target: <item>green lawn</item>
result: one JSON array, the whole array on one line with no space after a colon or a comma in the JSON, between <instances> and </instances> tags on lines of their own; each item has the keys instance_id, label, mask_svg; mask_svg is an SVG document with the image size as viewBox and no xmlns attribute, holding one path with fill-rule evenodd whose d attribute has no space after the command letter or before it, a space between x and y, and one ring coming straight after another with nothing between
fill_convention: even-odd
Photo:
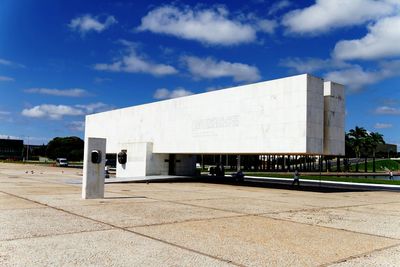
<instances>
[{"instance_id":1,"label":"green lawn","mask_svg":"<svg viewBox=\"0 0 400 267\"><path fill-rule=\"evenodd\" d=\"M388 169L396 171L400 169L400 165L399 161L392 160L388 159L377 159L376 162L376 171L379 172L386 172L390 170ZM372 172L373 170L373 162L371 161L372 162L367 162L367 168L368 172ZM364 171L365 165L361 158L360 161L361 161L359 164L359 171ZM352 170L355 170L355 164L352 165Z\"/></svg>"},{"instance_id":2,"label":"green lawn","mask_svg":"<svg viewBox=\"0 0 400 267\"><path fill-rule=\"evenodd\" d=\"M324 176L314 175L310 175L302 176L301 174L300 179L317 180L330 181L347 182L360 183L383 184L387 184L400 185L400 181L385 180L378 178L380 177L374 178L351 177L329 176ZM252 172L245 172L245 176L269 177L271 177L293 179L293 174L278 174L274 173Z\"/></svg>"}]
</instances>

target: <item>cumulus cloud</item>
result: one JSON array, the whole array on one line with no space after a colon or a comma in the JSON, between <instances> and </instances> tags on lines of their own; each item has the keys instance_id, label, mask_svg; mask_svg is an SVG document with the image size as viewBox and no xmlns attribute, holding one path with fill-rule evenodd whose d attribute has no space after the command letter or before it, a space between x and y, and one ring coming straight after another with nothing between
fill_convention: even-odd
<instances>
[{"instance_id":1,"label":"cumulus cloud","mask_svg":"<svg viewBox=\"0 0 400 267\"><path fill-rule=\"evenodd\" d=\"M295 73L311 73L322 70L334 69L341 68L350 67L351 65L347 63L341 61L329 59L311 58L301 58L295 57L293 58L285 58L280 61L279 65L292 69Z\"/></svg>"},{"instance_id":2,"label":"cumulus cloud","mask_svg":"<svg viewBox=\"0 0 400 267\"><path fill-rule=\"evenodd\" d=\"M227 77L231 77L237 82L252 82L260 80L261 78L259 71L256 67L241 63L233 63L225 61L218 61L210 57L204 58L204 59L192 56L186 56L181 58L185 64L186 64L190 72L194 77L199 79L204 78L210 79L215 78Z\"/></svg>"},{"instance_id":3,"label":"cumulus cloud","mask_svg":"<svg viewBox=\"0 0 400 267\"><path fill-rule=\"evenodd\" d=\"M14 81L14 78L6 76L0 76L0 81Z\"/></svg>"},{"instance_id":4,"label":"cumulus cloud","mask_svg":"<svg viewBox=\"0 0 400 267\"><path fill-rule=\"evenodd\" d=\"M345 85L351 91L358 91L369 85L376 83L382 80L400 75L400 60L384 61L379 63L377 68L372 70L365 70L359 65L351 64L333 59L303 58L288 58L281 60L280 65L290 68L293 71L297 73L311 73L320 71L324 71L323 78Z\"/></svg>"},{"instance_id":5,"label":"cumulus cloud","mask_svg":"<svg viewBox=\"0 0 400 267\"><path fill-rule=\"evenodd\" d=\"M42 118L54 120L62 119L65 116L75 116L86 115L91 113L100 112L112 109L112 107L103 103L100 102L86 105L76 105L74 106L62 105L44 104L35 106L31 108L27 108L22 110L21 114L24 116L34 118Z\"/></svg>"},{"instance_id":6,"label":"cumulus cloud","mask_svg":"<svg viewBox=\"0 0 400 267\"><path fill-rule=\"evenodd\" d=\"M261 19L257 21L257 27L259 31L267 33L272 34L274 33L276 28L278 25L278 24L275 20Z\"/></svg>"},{"instance_id":7,"label":"cumulus cloud","mask_svg":"<svg viewBox=\"0 0 400 267\"><path fill-rule=\"evenodd\" d=\"M361 59L365 60L383 58L395 56L400 56L400 16L395 16L382 19L367 28L369 31L367 35L360 39L350 40L344 40L337 43L333 53L334 57L343 60Z\"/></svg>"},{"instance_id":8,"label":"cumulus cloud","mask_svg":"<svg viewBox=\"0 0 400 267\"><path fill-rule=\"evenodd\" d=\"M159 76L175 74L178 72L173 66L164 64L155 63L149 60L143 55L138 55L133 47L129 47L128 52L120 58L108 64L106 63L99 63L94 65L94 69L101 71L119 72L138 73L147 73L151 74L155 76Z\"/></svg>"},{"instance_id":9,"label":"cumulus cloud","mask_svg":"<svg viewBox=\"0 0 400 267\"><path fill-rule=\"evenodd\" d=\"M89 114L93 113L102 112L114 109L114 107L110 105L100 102L96 102L98 103L93 103L85 105L76 105L76 107L83 110L85 114Z\"/></svg>"},{"instance_id":10,"label":"cumulus cloud","mask_svg":"<svg viewBox=\"0 0 400 267\"><path fill-rule=\"evenodd\" d=\"M389 0L381 0L383 1L371 0L317 0L315 4L306 8L294 10L286 14L283 18L282 24L287 27L287 31L292 33L307 34L314 34L320 32L325 32L336 28L348 26L360 25L366 22L378 19L393 14L398 11L399 4L397 1Z\"/></svg>"},{"instance_id":11,"label":"cumulus cloud","mask_svg":"<svg viewBox=\"0 0 400 267\"><path fill-rule=\"evenodd\" d=\"M392 128L393 126L392 124L386 123L376 123L374 126L375 129L383 129Z\"/></svg>"},{"instance_id":12,"label":"cumulus cloud","mask_svg":"<svg viewBox=\"0 0 400 267\"><path fill-rule=\"evenodd\" d=\"M375 109L375 114L382 115L400 115L400 109L388 106L381 106Z\"/></svg>"},{"instance_id":13,"label":"cumulus cloud","mask_svg":"<svg viewBox=\"0 0 400 267\"><path fill-rule=\"evenodd\" d=\"M72 121L67 124L68 129L70 129L72 131L76 131L80 132L84 131L85 127L85 122L83 121Z\"/></svg>"},{"instance_id":14,"label":"cumulus cloud","mask_svg":"<svg viewBox=\"0 0 400 267\"><path fill-rule=\"evenodd\" d=\"M362 89L366 86L370 85L382 80L387 77L383 70L369 71L364 70L363 68L358 65L351 66L352 67L340 70L337 70L329 72L324 75L325 79L336 82L341 84L346 85L346 87L352 91L358 91Z\"/></svg>"},{"instance_id":15,"label":"cumulus cloud","mask_svg":"<svg viewBox=\"0 0 400 267\"><path fill-rule=\"evenodd\" d=\"M253 26L231 18L229 18L229 13L227 9L220 7L216 7L205 9L198 9L200 8L191 9L188 7L180 8L173 6L163 6L151 10L146 16L141 19L141 24L138 28L139 31L150 31L155 33L171 35L184 39L199 41L206 44L215 45L232 45L253 42L256 38L256 31Z\"/></svg>"},{"instance_id":16,"label":"cumulus cloud","mask_svg":"<svg viewBox=\"0 0 400 267\"><path fill-rule=\"evenodd\" d=\"M84 115L84 112L80 109L73 107L65 105L42 104L42 105L35 106L31 108L23 109L22 114L24 116L34 118L47 118L55 120L60 119L64 116L71 116Z\"/></svg>"},{"instance_id":17,"label":"cumulus cloud","mask_svg":"<svg viewBox=\"0 0 400 267\"><path fill-rule=\"evenodd\" d=\"M162 100L163 99L169 99L181 97L191 95L194 93L190 91L180 87L173 90L169 90L165 88L160 88L156 90L153 96L156 99Z\"/></svg>"},{"instance_id":18,"label":"cumulus cloud","mask_svg":"<svg viewBox=\"0 0 400 267\"><path fill-rule=\"evenodd\" d=\"M59 89L41 88L31 88L23 90L27 93L33 93L40 94L57 96L72 97L82 97L88 95L88 93L86 90L78 88L64 89Z\"/></svg>"},{"instance_id":19,"label":"cumulus cloud","mask_svg":"<svg viewBox=\"0 0 400 267\"><path fill-rule=\"evenodd\" d=\"M280 11L287 8L293 4L290 1L286 0L282 0L275 3L269 8L268 15L273 15L279 11Z\"/></svg>"},{"instance_id":20,"label":"cumulus cloud","mask_svg":"<svg viewBox=\"0 0 400 267\"><path fill-rule=\"evenodd\" d=\"M71 21L68 25L69 26L71 30L76 31L82 34L83 35L91 31L100 32L104 31L112 25L118 22L117 21L114 17L115 16L107 16L102 23L100 20L101 18L98 16L93 16L90 14L85 14L87 15L80 16L73 19Z\"/></svg>"}]
</instances>

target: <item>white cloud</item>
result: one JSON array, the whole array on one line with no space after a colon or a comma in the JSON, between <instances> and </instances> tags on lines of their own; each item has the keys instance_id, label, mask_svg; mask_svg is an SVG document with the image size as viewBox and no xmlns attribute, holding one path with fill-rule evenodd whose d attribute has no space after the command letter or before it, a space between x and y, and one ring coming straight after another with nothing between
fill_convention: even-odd
<instances>
[{"instance_id":1,"label":"white cloud","mask_svg":"<svg viewBox=\"0 0 400 267\"><path fill-rule=\"evenodd\" d=\"M4 65L8 66L12 65L12 62L8 60L2 59L0 57L0 65Z\"/></svg>"},{"instance_id":2,"label":"white cloud","mask_svg":"<svg viewBox=\"0 0 400 267\"><path fill-rule=\"evenodd\" d=\"M375 113L381 115L400 115L400 109L398 108L391 107L387 106L381 106L375 109Z\"/></svg>"},{"instance_id":3,"label":"white cloud","mask_svg":"<svg viewBox=\"0 0 400 267\"><path fill-rule=\"evenodd\" d=\"M63 105L59 105L43 104L31 108L23 109L22 114L23 116L35 118L47 118L55 120L60 119L64 116L71 116L84 115L84 112L80 109L74 107Z\"/></svg>"},{"instance_id":4,"label":"white cloud","mask_svg":"<svg viewBox=\"0 0 400 267\"><path fill-rule=\"evenodd\" d=\"M24 116L34 118L42 118L54 120L62 119L65 116L79 116L86 115L92 113L101 112L109 110L114 108L106 104L100 102L84 105L76 105L74 106L62 105L44 104L35 106L31 108L27 108L22 110L21 114Z\"/></svg>"},{"instance_id":5,"label":"white cloud","mask_svg":"<svg viewBox=\"0 0 400 267\"><path fill-rule=\"evenodd\" d=\"M282 0L275 3L269 8L268 15L273 15L279 11L280 11L292 5L292 3L290 1L286 0Z\"/></svg>"},{"instance_id":6,"label":"white cloud","mask_svg":"<svg viewBox=\"0 0 400 267\"><path fill-rule=\"evenodd\" d=\"M385 78L380 71L367 71L363 70L360 66L356 65L352 67L340 70L331 71L325 74L325 79L339 83L344 85L348 88L353 91L357 91L363 89L363 87L373 84Z\"/></svg>"},{"instance_id":7,"label":"white cloud","mask_svg":"<svg viewBox=\"0 0 400 267\"><path fill-rule=\"evenodd\" d=\"M11 112L5 111L0 110L0 116L3 116L11 114L9 113Z\"/></svg>"},{"instance_id":8,"label":"white cloud","mask_svg":"<svg viewBox=\"0 0 400 267\"><path fill-rule=\"evenodd\" d=\"M357 91L361 89L366 86L376 83L384 79L400 75L400 60L392 60L394 61L380 62L378 70L365 70L358 65L350 65L350 67L339 70L329 72L324 75L326 79L346 85L349 89L353 91Z\"/></svg>"},{"instance_id":9,"label":"white cloud","mask_svg":"<svg viewBox=\"0 0 400 267\"><path fill-rule=\"evenodd\" d=\"M383 129L392 128L393 126L392 124L386 123L376 123L374 126L375 129Z\"/></svg>"},{"instance_id":10,"label":"white cloud","mask_svg":"<svg viewBox=\"0 0 400 267\"><path fill-rule=\"evenodd\" d=\"M7 60L0 58L0 65L8 66L11 67L24 68L25 66L21 64Z\"/></svg>"},{"instance_id":11,"label":"white cloud","mask_svg":"<svg viewBox=\"0 0 400 267\"><path fill-rule=\"evenodd\" d=\"M119 59L109 64L103 63L95 64L94 69L102 71L120 72L137 73L148 73L157 76L170 75L179 72L172 66L164 64L155 63L148 60L143 56L137 54L133 47L129 47L128 53L123 56Z\"/></svg>"},{"instance_id":12,"label":"white cloud","mask_svg":"<svg viewBox=\"0 0 400 267\"><path fill-rule=\"evenodd\" d=\"M90 14L85 14L87 15L80 16L73 19L71 21L68 25L72 30L80 32L83 35L91 31L101 32L105 30L115 23L117 23L117 20L113 17L115 16L107 16L103 22L101 22L99 16L93 16Z\"/></svg>"},{"instance_id":13,"label":"white cloud","mask_svg":"<svg viewBox=\"0 0 400 267\"><path fill-rule=\"evenodd\" d=\"M260 80L261 78L259 71L256 67L241 63L233 63L225 61L217 61L210 57L204 58L204 59L196 57L190 56L186 56L181 58L188 67L191 74L196 78L206 78L208 79L226 77L231 77L237 82L252 82Z\"/></svg>"},{"instance_id":14,"label":"white cloud","mask_svg":"<svg viewBox=\"0 0 400 267\"><path fill-rule=\"evenodd\" d=\"M158 100L165 99L169 99L181 97L191 95L194 93L183 88L178 88L173 90L169 90L165 88L160 88L156 90L153 96L156 99L160 99Z\"/></svg>"},{"instance_id":15,"label":"white cloud","mask_svg":"<svg viewBox=\"0 0 400 267\"><path fill-rule=\"evenodd\" d=\"M89 114L93 113L102 112L114 109L114 107L107 104L100 102L96 102L98 103L93 103L85 105L76 105L74 106L83 110L85 114Z\"/></svg>"},{"instance_id":16,"label":"white cloud","mask_svg":"<svg viewBox=\"0 0 400 267\"><path fill-rule=\"evenodd\" d=\"M217 7L206 9L191 9L187 7L180 9L174 6L163 6L152 10L141 20L141 24L138 28L139 31L150 31L156 33L171 35L184 39L199 41L206 44L215 45L233 45L241 43L248 43L256 40L256 31L252 25L246 24L238 20L228 18L229 13L227 9L221 7Z\"/></svg>"},{"instance_id":17,"label":"white cloud","mask_svg":"<svg viewBox=\"0 0 400 267\"><path fill-rule=\"evenodd\" d=\"M263 19L257 21L258 29L259 31L267 33L272 34L274 33L276 28L278 25L278 24L275 20L271 20Z\"/></svg>"},{"instance_id":18,"label":"white cloud","mask_svg":"<svg viewBox=\"0 0 400 267\"><path fill-rule=\"evenodd\" d=\"M320 32L325 32L336 28L348 26L360 25L366 22L374 20L394 14L398 11L399 4L398 1L388 0L376 1L378 0L317 0L315 4L306 8L294 10L286 14L283 18L282 24L287 27L288 32L304 34L305 33L309 33L314 34Z\"/></svg>"},{"instance_id":19,"label":"white cloud","mask_svg":"<svg viewBox=\"0 0 400 267\"><path fill-rule=\"evenodd\" d=\"M400 16L383 18L376 23L368 27L369 33L361 39L349 40L344 40L337 43L333 53L334 57L344 60L359 59L367 60L396 56L400 56Z\"/></svg>"},{"instance_id":20,"label":"white cloud","mask_svg":"<svg viewBox=\"0 0 400 267\"><path fill-rule=\"evenodd\" d=\"M78 131L80 132L84 131L85 127L85 122L83 121L73 121L69 123L68 122L67 126L70 130L74 131Z\"/></svg>"},{"instance_id":21,"label":"white cloud","mask_svg":"<svg viewBox=\"0 0 400 267\"><path fill-rule=\"evenodd\" d=\"M311 73L322 70L333 69L349 67L352 65L341 61L329 59L311 58L301 58L295 57L293 58L288 58L280 60L280 65L291 69L298 73Z\"/></svg>"},{"instance_id":22,"label":"white cloud","mask_svg":"<svg viewBox=\"0 0 400 267\"><path fill-rule=\"evenodd\" d=\"M6 76L0 76L0 81L14 81L14 78Z\"/></svg>"},{"instance_id":23,"label":"white cloud","mask_svg":"<svg viewBox=\"0 0 400 267\"><path fill-rule=\"evenodd\" d=\"M33 93L49 95L57 96L72 97L82 97L88 95L88 93L86 90L78 88L66 89L60 89L40 88L30 88L25 90L23 90L27 93Z\"/></svg>"}]
</instances>

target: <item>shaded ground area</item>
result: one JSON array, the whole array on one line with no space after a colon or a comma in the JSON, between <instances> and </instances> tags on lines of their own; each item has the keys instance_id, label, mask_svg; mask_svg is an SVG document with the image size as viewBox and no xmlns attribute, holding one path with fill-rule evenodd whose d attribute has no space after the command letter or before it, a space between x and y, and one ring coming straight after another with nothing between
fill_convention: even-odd
<instances>
[{"instance_id":1,"label":"shaded ground area","mask_svg":"<svg viewBox=\"0 0 400 267\"><path fill-rule=\"evenodd\" d=\"M111 266L223 266L227 265L248 266L377 266L398 266L400 262L400 193L380 191L356 191L313 188L295 190L285 185L249 182L234 184L227 181L195 180L141 183L106 184L106 198L98 200L82 200L79 182L82 170L26 165L1 163L0 171L0 266L80 265Z\"/></svg>"}]
</instances>

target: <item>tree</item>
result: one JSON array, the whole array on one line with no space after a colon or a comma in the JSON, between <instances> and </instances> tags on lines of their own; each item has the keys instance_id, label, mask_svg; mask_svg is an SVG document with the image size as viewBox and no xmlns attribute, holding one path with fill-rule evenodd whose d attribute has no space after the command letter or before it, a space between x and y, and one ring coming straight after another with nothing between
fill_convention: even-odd
<instances>
[{"instance_id":1,"label":"tree","mask_svg":"<svg viewBox=\"0 0 400 267\"><path fill-rule=\"evenodd\" d=\"M74 136L69 137L57 137L53 139L49 142L47 146L46 153L47 157L52 159L61 158L66 158L71 161L79 161L83 160L84 141L78 137Z\"/></svg>"},{"instance_id":2,"label":"tree","mask_svg":"<svg viewBox=\"0 0 400 267\"><path fill-rule=\"evenodd\" d=\"M366 138L368 135L367 131L362 127L360 127L356 126L355 129L351 129L348 134L349 142L354 151L356 155L357 160L356 163L356 172L358 172L359 171L358 166L358 161L361 156L361 150L364 146L365 144Z\"/></svg>"},{"instance_id":3,"label":"tree","mask_svg":"<svg viewBox=\"0 0 400 267\"><path fill-rule=\"evenodd\" d=\"M373 157L373 172L377 171L376 170L375 160L376 156L376 150L378 145L381 144L385 144L385 142L383 138L383 135L377 132L373 132L369 133L368 137L367 137L370 149L371 149Z\"/></svg>"}]
</instances>

